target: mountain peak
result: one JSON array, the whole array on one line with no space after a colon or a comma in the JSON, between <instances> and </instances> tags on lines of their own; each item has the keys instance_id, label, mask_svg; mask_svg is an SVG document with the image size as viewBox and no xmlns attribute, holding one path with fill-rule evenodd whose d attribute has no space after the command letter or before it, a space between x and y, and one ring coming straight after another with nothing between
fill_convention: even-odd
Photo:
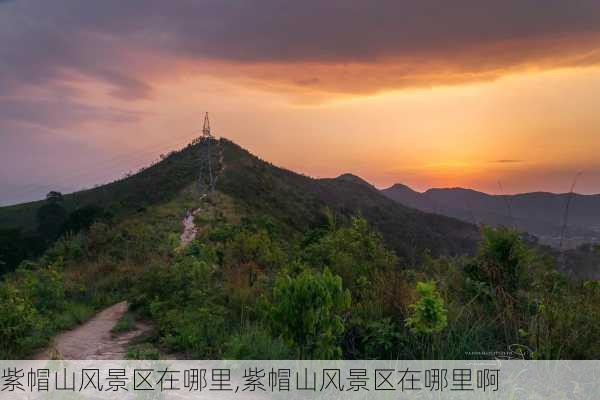
<instances>
[{"instance_id":1,"label":"mountain peak","mask_svg":"<svg viewBox=\"0 0 600 400\"><path fill-rule=\"evenodd\" d=\"M460 187L449 187L445 188L432 188L428 189L425 193L444 192L466 193L475 193L484 195L488 195L486 193L480 192L473 189L466 188Z\"/></svg>"},{"instance_id":2,"label":"mountain peak","mask_svg":"<svg viewBox=\"0 0 600 400\"><path fill-rule=\"evenodd\" d=\"M389 192L396 192L415 193L420 193L418 192L407 185L399 183L395 183L390 187L382 190Z\"/></svg>"},{"instance_id":3,"label":"mountain peak","mask_svg":"<svg viewBox=\"0 0 600 400\"><path fill-rule=\"evenodd\" d=\"M359 184L367 186L373 189L373 185L367 181L360 177L351 173L345 173L340 175L336 178L335 179L347 182L350 182Z\"/></svg>"}]
</instances>

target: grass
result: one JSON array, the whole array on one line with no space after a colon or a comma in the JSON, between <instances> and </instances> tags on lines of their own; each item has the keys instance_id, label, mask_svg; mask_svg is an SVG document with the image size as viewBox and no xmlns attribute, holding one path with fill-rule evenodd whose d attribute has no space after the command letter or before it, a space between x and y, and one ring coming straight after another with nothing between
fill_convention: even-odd
<instances>
[{"instance_id":1,"label":"grass","mask_svg":"<svg viewBox=\"0 0 600 400\"><path fill-rule=\"evenodd\" d=\"M160 353L158 349L151 343L141 343L129 346L127 354L127 359L140 360L160 360Z\"/></svg>"},{"instance_id":2,"label":"grass","mask_svg":"<svg viewBox=\"0 0 600 400\"><path fill-rule=\"evenodd\" d=\"M133 330L135 327L135 321L132 315L126 313L120 318L111 330L112 335L116 335Z\"/></svg>"},{"instance_id":3,"label":"grass","mask_svg":"<svg viewBox=\"0 0 600 400\"><path fill-rule=\"evenodd\" d=\"M89 305L81 303L69 302L66 306L64 311L56 316L55 321L55 325L58 330L63 330L72 328L84 322L90 318L95 312L94 308Z\"/></svg>"}]
</instances>

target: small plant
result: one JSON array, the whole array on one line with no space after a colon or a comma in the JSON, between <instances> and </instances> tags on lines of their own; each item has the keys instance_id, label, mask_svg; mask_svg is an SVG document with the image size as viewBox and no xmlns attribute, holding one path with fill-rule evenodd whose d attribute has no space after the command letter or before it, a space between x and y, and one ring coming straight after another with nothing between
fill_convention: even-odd
<instances>
[{"instance_id":1,"label":"small plant","mask_svg":"<svg viewBox=\"0 0 600 400\"><path fill-rule=\"evenodd\" d=\"M447 324L447 310L445 309L443 300L437 291L435 282L418 282L416 289L421 298L414 304L410 305L411 314L406 320L406 325L413 333L429 335L443 331Z\"/></svg>"}]
</instances>

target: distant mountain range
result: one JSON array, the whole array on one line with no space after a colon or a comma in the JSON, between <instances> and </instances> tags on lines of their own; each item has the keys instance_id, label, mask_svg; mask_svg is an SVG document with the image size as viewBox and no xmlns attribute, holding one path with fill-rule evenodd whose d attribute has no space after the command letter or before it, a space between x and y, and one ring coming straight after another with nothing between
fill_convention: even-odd
<instances>
[{"instance_id":1,"label":"distant mountain range","mask_svg":"<svg viewBox=\"0 0 600 400\"><path fill-rule=\"evenodd\" d=\"M555 247L559 246L562 228L569 196L572 196L570 204L563 246L568 249L584 243L600 241L600 195L558 194L543 192L536 192L513 195L492 195L464 188L431 189L421 193L401 184L396 184L382 191L386 196L404 205L427 212L449 216L475 224L480 224L513 226L537 236L541 242Z\"/></svg>"}]
</instances>

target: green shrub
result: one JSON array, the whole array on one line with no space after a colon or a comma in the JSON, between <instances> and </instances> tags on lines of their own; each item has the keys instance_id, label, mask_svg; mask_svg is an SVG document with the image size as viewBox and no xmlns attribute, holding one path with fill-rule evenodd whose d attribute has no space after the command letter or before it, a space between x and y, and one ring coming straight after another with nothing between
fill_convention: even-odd
<instances>
[{"instance_id":1,"label":"green shrub","mask_svg":"<svg viewBox=\"0 0 600 400\"><path fill-rule=\"evenodd\" d=\"M466 268L466 272L472 279L484 282L495 289L497 296L504 298L514 295L519 288L527 286L528 278L526 272L531 255L522 241L518 231L504 227L492 228L486 226L483 230L483 239L480 245L478 254L474 262Z\"/></svg>"},{"instance_id":2,"label":"green shrub","mask_svg":"<svg viewBox=\"0 0 600 400\"><path fill-rule=\"evenodd\" d=\"M434 282L418 282L416 289L421 298L414 304L410 305L411 314L406 320L406 325L413 333L431 335L429 334L438 333L444 330L447 325L447 310L445 309L443 300L437 291Z\"/></svg>"},{"instance_id":3,"label":"green shrub","mask_svg":"<svg viewBox=\"0 0 600 400\"><path fill-rule=\"evenodd\" d=\"M263 229L256 231L245 229L239 231L228 241L224 251L224 263L227 265L234 265L252 262L267 268L277 268L283 266L286 260L286 256L279 242L272 237L267 230Z\"/></svg>"},{"instance_id":4,"label":"green shrub","mask_svg":"<svg viewBox=\"0 0 600 400\"><path fill-rule=\"evenodd\" d=\"M132 308L155 320L160 336L160 342L174 352L183 352L195 358L218 358L222 350L223 343L227 340L229 331L226 327L227 310L221 303L223 299L222 289L213 269L208 263L197 259L195 255L183 255L179 256L176 262L169 266L157 264L150 267L136 284L133 291Z\"/></svg>"},{"instance_id":5,"label":"green shrub","mask_svg":"<svg viewBox=\"0 0 600 400\"><path fill-rule=\"evenodd\" d=\"M224 310L216 306L207 305L202 307L193 307L189 306L181 309L162 310L154 313L154 318L158 321L163 344L173 351L187 353L194 358L205 359L212 359L219 358L222 347L227 337L224 315Z\"/></svg>"},{"instance_id":6,"label":"green shrub","mask_svg":"<svg viewBox=\"0 0 600 400\"><path fill-rule=\"evenodd\" d=\"M21 287L24 295L32 301L34 306L40 313L45 314L50 312L63 311L65 304L65 297L64 278L62 273L56 265L52 264L47 267L33 270L20 268L17 272L21 280Z\"/></svg>"},{"instance_id":7,"label":"green shrub","mask_svg":"<svg viewBox=\"0 0 600 400\"><path fill-rule=\"evenodd\" d=\"M351 226L332 231L316 241L306 238L309 242L313 242L306 247L302 255L303 260L309 265L316 267L328 267L333 273L342 277L344 286L351 289L353 298L361 293L361 288L356 285L365 279L372 281L375 275L382 272L391 270L397 262L394 253L388 250L385 246L381 235L371 229L365 219L357 217L352 219Z\"/></svg>"},{"instance_id":8,"label":"green shrub","mask_svg":"<svg viewBox=\"0 0 600 400\"><path fill-rule=\"evenodd\" d=\"M60 262L67 260L77 261L82 259L85 254L85 249L83 237L79 234L72 234L68 233L52 244L52 245L46 252L44 256L45 261L50 264Z\"/></svg>"},{"instance_id":9,"label":"green shrub","mask_svg":"<svg viewBox=\"0 0 600 400\"><path fill-rule=\"evenodd\" d=\"M307 269L294 278L284 273L279 276L273 290L272 303L269 310L269 318L273 331L283 337L291 347L298 347L302 357L311 357L323 359L333 359L341 357L343 351L339 345L341 335L344 331L343 314L350 306L351 298L349 291L343 289L341 278L332 274L328 269L321 273L312 271Z\"/></svg>"},{"instance_id":10,"label":"green shrub","mask_svg":"<svg viewBox=\"0 0 600 400\"><path fill-rule=\"evenodd\" d=\"M94 308L86 304L74 302L67 302L63 311L55 314L52 321L54 328L60 330L68 329L87 321L94 313Z\"/></svg>"},{"instance_id":11,"label":"green shrub","mask_svg":"<svg viewBox=\"0 0 600 400\"><path fill-rule=\"evenodd\" d=\"M4 359L11 359L28 351L39 342L45 339L39 337L39 315L31 302L19 292L18 288L7 282L0 284L0 357Z\"/></svg>"},{"instance_id":12,"label":"green shrub","mask_svg":"<svg viewBox=\"0 0 600 400\"><path fill-rule=\"evenodd\" d=\"M398 327L391 318L386 318L376 321L367 321L356 327L359 333L358 354L354 355L360 359L393 359L397 358L399 349L398 349L401 332Z\"/></svg>"}]
</instances>

